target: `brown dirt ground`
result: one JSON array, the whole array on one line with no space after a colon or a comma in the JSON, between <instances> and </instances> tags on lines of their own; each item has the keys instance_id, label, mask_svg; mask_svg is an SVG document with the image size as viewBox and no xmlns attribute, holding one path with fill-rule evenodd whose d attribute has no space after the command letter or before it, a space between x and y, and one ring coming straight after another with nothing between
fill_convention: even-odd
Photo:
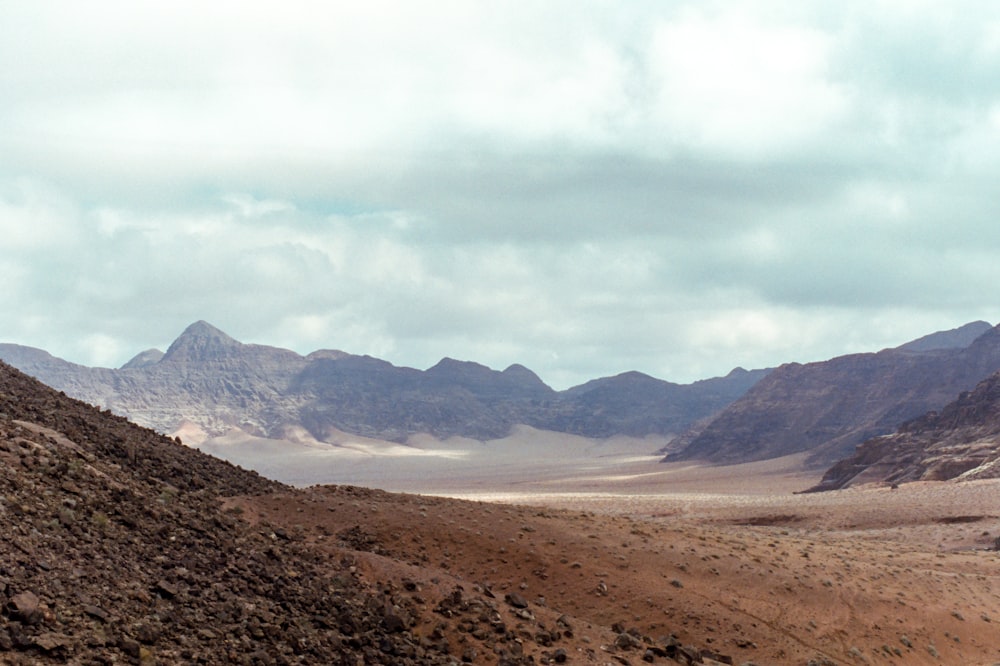
<instances>
[{"instance_id":1,"label":"brown dirt ground","mask_svg":"<svg viewBox=\"0 0 1000 666\"><path fill-rule=\"evenodd\" d=\"M614 647L616 634L627 628L656 642L673 633L681 641L730 656L735 664L1000 664L1000 552L990 550L1000 532L1000 482L906 484L898 489L871 487L804 496L791 493L815 481L816 475L799 471L796 459L761 465L726 467L671 466L644 461L616 468L613 476L566 479L547 478L512 489L509 483L463 489L454 479L446 497L391 493L345 486L322 486L261 498L241 498L233 502L248 520L283 527L310 544L353 562L372 587L412 590L422 631L444 633L456 648L478 648L471 663L496 664L500 659L459 620L452 621L432 609L459 585L469 594L493 595L509 624L525 632L524 650L545 664L552 650L530 639L528 633L557 626L559 616L573 628L558 644L568 651L568 663L598 664L640 663L644 652ZM522 622L502 599L511 591L529 600L535 623Z\"/></svg>"}]
</instances>

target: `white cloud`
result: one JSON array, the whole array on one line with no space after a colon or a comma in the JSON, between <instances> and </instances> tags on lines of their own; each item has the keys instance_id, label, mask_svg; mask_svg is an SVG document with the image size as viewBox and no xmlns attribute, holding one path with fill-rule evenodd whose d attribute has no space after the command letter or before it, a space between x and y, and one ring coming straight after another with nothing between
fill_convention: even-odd
<instances>
[{"instance_id":1,"label":"white cloud","mask_svg":"<svg viewBox=\"0 0 1000 666\"><path fill-rule=\"evenodd\" d=\"M272 199L259 200L246 194L230 194L223 197L223 201L232 205L240 216L248 218L261 218L276 213L287 213L295 210L294 203Z\"/></svg>"},{"instance_id":2,"label":"white cloud","mask_svg":"<svg viewBox=\"0 0 1000 666\"><path fill-rule=\"evenodd\" d=\"M813 28L784 25L761 25L754 17L736 13L713 17L692 13L679 20L660 23L656 31L650 53L651 75L658 89L655 106L656 118L672 141L685 147L708 149L718 154L749 158L779 154L801 147L804 141L813 142L827 132L843 117L847 103L845 93L827 72L831 37Z\"/></svg>"},{"instance_id":3,"label":"white cloud","mask_svg":"<svg viewBox=\"0 0 1000 666\"><path fill-rule=\"evenodd\" d=\"M57 190L27 178L19 178L9 182L0 184L0 235L4 248L9 251L25 250L38 251L48 247L69 245L76 240L78 218L76 207Z\"/></svg>"},{"instance_id":4,"label":"white cloud","mask_svg":"<svg viewBox=\"0 0 1000 666\"><path fill-rule=\"evenodd\" d=\"M996 252L1000 247L995 190L1000 127L994 65L1000 10L984 4L749 2L440 4L374 3L106 3L55 6L14 0L0 7L0 273L5 287L2 339L42 346L80 361L104 363L168 341L193 320L206 318L239 338L297 348L335 347L424 368L446 354L502 367L520 361L559 386L633 368L684 382L744 366L810 359L888 344L977 318L995 319Z\"/></svg>"}]
</instances>

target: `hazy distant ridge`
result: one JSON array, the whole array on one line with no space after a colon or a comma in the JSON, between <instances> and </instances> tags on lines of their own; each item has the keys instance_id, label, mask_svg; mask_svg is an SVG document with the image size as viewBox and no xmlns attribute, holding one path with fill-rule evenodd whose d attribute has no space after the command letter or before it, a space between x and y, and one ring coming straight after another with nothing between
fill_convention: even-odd
<instances>
[{"instance_id":1,"label":"hazy distant ridge","mask_svg":"<svg viewBox=\"0 0 1000 666\"><path fill-rule=\"evenodd\" d=\"M287 349L242 343L202 320L189 326L165 351L144 350L118 370L77 366L30 347L0 343L1 359L74 397L96 404L167 434L193 423L208 435L220 435L235 429L261 436L282 438L289 428L303 427L320 441L336 430L400 442L415 433L430 433L439 437L462 436L485 440L503 437L516 424L592 437L662 435L675 434L721 410L768 373L764 370L747 371L739 368L725 376L682 386L634 372L598 379L558 393L527 368L514 364L501 372L473 362L445 358L427 370L399 367L380 359L324 349L304 357Z\"/></svg>"},{"instance_id":2,"label":"hazy distant ridge","mask_svg":"<svg viewBox=\"0 0 1000 666\"><path fill-rule=\"evenodd\" d=\"M780 366L698 431L686 437L687 445L668 460L704 460L719 463L735 463L772 458L809 451L813 465L827 465L850 454L856 445L871 437L892 433L900 423L941 407L1000 368L1000 330L982 322L975 322L954 331L933 334L901 346L876 353L854 354L809 364L790 363Z\"/></svg>"}]
</instances>

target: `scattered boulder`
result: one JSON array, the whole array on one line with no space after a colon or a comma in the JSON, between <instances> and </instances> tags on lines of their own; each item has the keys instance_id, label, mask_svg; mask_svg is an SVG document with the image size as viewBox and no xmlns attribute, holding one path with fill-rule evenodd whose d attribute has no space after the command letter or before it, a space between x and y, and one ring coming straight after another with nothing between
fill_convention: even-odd
<instances>
[{"instance_id":1,"label":"scattered boulder","mask_svg":"<svg viewBox=\"0 0 1000 666\"><path fill-rule=\"evenodd\" d=\"M25 591L12 596L6 606L7 613L14 619L28 625L34 625L41 621L42 616L41 603L39 598L32 591Z\"/></svg>"},{"instance_id":2,"label":"scattered boulder","mask_svg":"<svg viewBox=\"0 0 1000 666\"><path fill-rule=\"evenodd\" d=\"M515 592L506 594L505 599L510 606L519 609L527 609L530 603L521 595Z\"/></svg>"}]
</instances>

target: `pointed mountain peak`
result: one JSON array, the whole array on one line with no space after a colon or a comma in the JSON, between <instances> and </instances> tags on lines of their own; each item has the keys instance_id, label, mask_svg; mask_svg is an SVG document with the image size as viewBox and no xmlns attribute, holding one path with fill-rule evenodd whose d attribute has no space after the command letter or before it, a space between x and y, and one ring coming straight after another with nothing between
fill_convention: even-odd
<instances>
[{"instance_id":1,"label":"pointed mountain peak","mask_svg":"<svg viewBox=\"0 0 1000 666\"><path fill-rule=\"evenodd\" d=\"M189 337L223 339L233 343L238 342L226 334L218 328L203 320L199 320L187 327L180 337L182 338Z\"/></svg>"},{"instance_id":2,"label":"pointed mountain peak","mask_svg":"<svg viewBox=\"0 0 1000 666\"><path fill-rule=\"evenodd\" d=\"M243 347L241 343L205 321L201 320L192 324L171 344L162 360L167 361L206 361L231 356L233 351Z\"/></svg>"}]
</instances>

